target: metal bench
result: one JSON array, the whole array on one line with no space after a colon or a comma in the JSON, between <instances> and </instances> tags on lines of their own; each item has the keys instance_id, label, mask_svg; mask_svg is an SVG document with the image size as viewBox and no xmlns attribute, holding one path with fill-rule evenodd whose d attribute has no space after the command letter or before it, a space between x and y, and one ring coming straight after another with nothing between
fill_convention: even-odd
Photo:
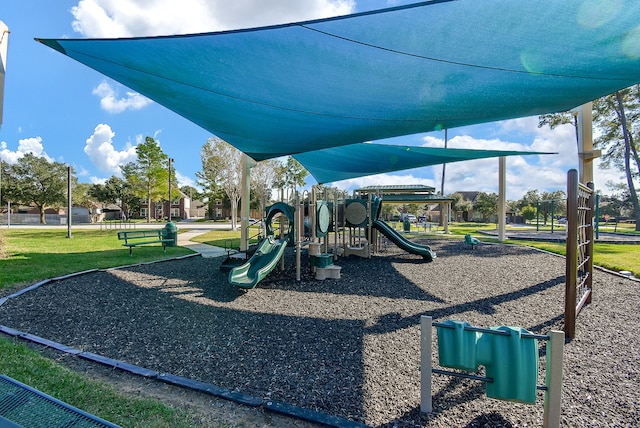
<instances>
[{"instance_id":1,"label":"metal bench","mask_svg":"<svg viewBox=\"0 0 640 428\"><path fill-rule=\"evenodd\" d=\"M130 256L131 256L133 247L140 245L162 244L163 249L166 253L166 248L167 244L174 242L174 239L169 237L166 227L165 229L146 229L130 231L122 231L118 232L118 239L126 242L122 245L129 247Z\"/></svg>"},{"instance_id":2,"label":"metal bench","mask_svg":"<svg viewBox=\"0 0 640 428\"><path fill-rule=\"evenodd\" d=\"M0 375L0 427L44 427L48 428L63 427L76 427L80 428L87 427L121 428L116 425L90 414L4 375Z\"/></svg>"}]
</instances>

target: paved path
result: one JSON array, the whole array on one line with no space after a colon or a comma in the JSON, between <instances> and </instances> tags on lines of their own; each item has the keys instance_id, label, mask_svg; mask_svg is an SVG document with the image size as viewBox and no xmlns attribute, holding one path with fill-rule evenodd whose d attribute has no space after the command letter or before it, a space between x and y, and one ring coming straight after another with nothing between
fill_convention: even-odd
<instances>
[{"instance_id":1,"label":"paved path","mask_svg":"<svg viewBox=\"0 0 640 428\"><path fill-rule=\"evenodd\" d=\"M193 237L207 233L210 229L200 229L194 228L178 234L178 244L179 246L188 248L201 254L204 258L221 257L225 257L229 254L224 248L213 246L206 244L191 241Z\"/></svg>"}]
</instances>

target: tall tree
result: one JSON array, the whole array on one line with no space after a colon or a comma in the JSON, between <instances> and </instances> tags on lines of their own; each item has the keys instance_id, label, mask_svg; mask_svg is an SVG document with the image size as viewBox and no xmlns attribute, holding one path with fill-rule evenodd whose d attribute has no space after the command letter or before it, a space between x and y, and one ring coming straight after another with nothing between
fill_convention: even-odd
<instances>
[{"instance_id":1,"label":"tall tree","mask_svg":"<svg viewBox=\"0 0 640 428\"><path fill-rule=\"evenodd\" d=\"M94 209L99 207L99 202L96 198L91 195L90 190L92 185L88 183L76 183L72 189L72 201L75 206L80 206L88 208L90 212Z\"/></svg>"},{"instance_id":2,"label":"tall tree","mask_svg":"<svg viewBox=\"0 0 640 428\"><path fill-rule=\"evenodd\" d=\"M637 142L640 137L640 126L634 126L640 118L640 85L636 85L599 99L594 102L594 121L603 132L594 142L594 146L603 149L601 167L612 167L624 173L636 221L635 226L636 231L640 231L640 205L635 182L640 176L640 159Z\"/></svg>"},{"instance_id":3,"label":"tall tree","mask_svg":"<svg viewBox=\"0 0 640 428\"><path fill-rule=\"evenodd\" d=\"M260 212L264 213L266 205L271 198L274 185L280 163L276 160L271 159L259 162L251 169L251 186L255 196L258 201Z\"/></svg>"},{"instance_id":4,"label":"tall tree","mask_svg":"<svg viewBox=\"0 0 640 428\"><path fill-rule=\"evenodd\" d=\"M640 175L640 157L638 153L638 141L640 130L636 124L640 117L640 85L634 85L594 101L593 106L594 123L603 132L594 142L594 146L603 150L603 155L601 159L600 168L614 168L624 173L636 222L636 230L640 232L640 203L637 192L637 180ZM539 126L549 125L552 129L557 126L566 123L573 123L577 130L576 117L569 112L541 116L539 120Z\"/></svg>"},{"instance_id":5,"label":"tall tree","mask_svg":"<svg viewBox=\"0 0 640 428\"><path fill-rule=\"evenodd\" d=\"M219 137L209 138L201 151L202 167L202 171L198 172L199 183L214 192L221 188L229 198L231 205L231 224L232 230L236 230L237 226L237 218L238 204L240 200L242 191L242 158L243 154L238 150L220 138Z\"/></svg>"},{"instance_id":6,"label":"tall tree","mask_svg":"<svg viewBox=\"0 0 640 428\"><path fill-rule=\"evenodd\" d=\"M126 181L129 182L134 191L147 201L147 221L150 222L152 217L151 208L153 202L157 202L162 200L168 192L168 181L169 177L168 166L168 157L162 150L159 144L151 137L146 137L145 142L138 145L136 149L137 155L137 161L122 166L121 169Z\"/></svg>"},{"instance_id":7,"label":"tall tree","mask_svg":"<svg viewBox=\"0 0 640 428\"><path fill-rule=\"evenodd\" d=\"M459 213L457 212L463 213L463 218L467 217L467 221L471 219L468 218L468 213L466 216L464 215L473 209L473 202L464 198L463 194L459 193L460 192L456 192L447 196L448 198L452 198L453 200L451 204L451 211L454 213Z\"/></svg>"},{"instance_id":8,"label":"tall tree","mask_svg":"<svg viewBox=\"0 0 640 428\"><path fill-rule=\"evenodd\" d=\"M477 197L473 205L474 210L480 212L486 220L491 216L497 214L498 202L498 195L495 193L486 194L488 193L481 192Z\"/></svg>"},{"instance_id":9,"label":"tall tree","mask_svg":"<svg viewBox=\"0 0 640 428\"><path fill-rule=\"evenodd\" d=\"M116 176L112 176L106 181L104 185L100 184L91 185L89 192L95 199L104 205L109 204L114 204L119 207L124 218L130 218L133 210L139 209L140 205L140 197L136 195L132 188L130 183Z\"/></svg>"},{"instance_id":10,"label":"tall tree","mask_svg":"<svg viewBox=\"0 0 640 428\"><path fill-rule=\"evenodd\" d=\"M45 224L45 209L65 206L67 199L67 165L56 162L50 163L44 158L27 153L14 164L5 169L3 177L4 199L21 204L35 207L39 210L41 224ZM74 182L76 177L71 177Z\"/></svg>"},{"instance_id":11,"label":"tall tree","mask_svg":"<svg viewBox=\"0 0 640 428\"><path fill-rule=\"evenodd\" d=\"M306 183L305 179L309 172L297 160L290 156L288 156L285 164L281 164L277 172L277 177L275 183L275 187L284 191L290 190L294 191L299 187L303 187Z\"/></svg>"},{"instance_id":12,"label":"tall tree","mask_svg":"<svg viewBox=\"0 0 640 428\"><path fill-rule=\"evenodd\" d=\"M196 188L192 186L186 185L180 187L180 191L185 195L189 197L192 200L197 200L201 199L201 192Z\"/></svg>"},{"instance_id":13,"label":"tall tree","mask_svg":"<svg viewBox=\"0 0 640 428\"><path fill-rule=\"evenodd\" d=\"M542 192L536 205L539 214L543 216L545 226L550 218L553 216L560 216L566 214L566 193L562 190L556 190L551 192Z\"/></svg>"}]
</instances>

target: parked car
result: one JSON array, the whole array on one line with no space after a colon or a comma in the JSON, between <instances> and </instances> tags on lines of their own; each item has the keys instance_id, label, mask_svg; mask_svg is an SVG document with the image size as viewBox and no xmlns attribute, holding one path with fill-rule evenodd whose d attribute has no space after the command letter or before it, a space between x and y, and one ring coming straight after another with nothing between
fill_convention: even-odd
<instances>
[{"instance_id":1,"label":"parked car","mask_svg":"<svg viewBox=\"0 0 640 428\"><path fill-rule=\"evenodd\" d=\"M401 218L404 223L405 219L409 220L410 223L417 223L418 221L417 217L415 215L406 213L403 213L401 217Z\"/></svg>"},{"instance_id":2,"label":"parked car","mask_svg":"<svg viewBox=\"0 0 640 428\"><path fill-rule=\"evenodd\" d=\"M565 224L567 223L567 219L563 217L561 218L559 218L557 222L559 223L557 224Z\"/></svg>"}]
</instances>

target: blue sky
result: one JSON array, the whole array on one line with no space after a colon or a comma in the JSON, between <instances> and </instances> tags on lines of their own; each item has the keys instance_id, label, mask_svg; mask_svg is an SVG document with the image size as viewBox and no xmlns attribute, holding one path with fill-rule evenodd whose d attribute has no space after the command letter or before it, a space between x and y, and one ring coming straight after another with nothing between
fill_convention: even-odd
<instances>
[{"instance_id":1,"label":"blue sky","mask_svg":"<svg viewBox=\"0 0 640 428\"><path fill-rule=\"evenodd\" d=\"M1 0L0 18L10 29L5 91L3 124L0 130L0 159L11 164L27 152L72 165L81 182L97 183L119 173L119 166L135 159L135 146L147 136L153 136L173 159L180 185L195 185L195 172L201 169L200 149L212 134L102 75L34 41L34 37L49 38L120 37L203 32L261 26L337 15L411 3L407 0L247 0L240 1L212 0L205 2L196 0L59 0ZM577 152L573 127L566 126L551 130L537 127L537 117L448 130L448 147L559 152L556 156L507 157L507 199L518 199L528 190L536 189L549 191L566 188L566 171L577 166ZM445 193L473 190L497 193L498 159L488 159L450 164L446 168ZM346 191L373 184L424 184L440 189L443 168L436 166L333 183ZM443 131L392 139L390 143L444 147ZM606 181L621 181L617 172L595 168L596 188L607 194Z\"/></svg>"}]
</instances>

